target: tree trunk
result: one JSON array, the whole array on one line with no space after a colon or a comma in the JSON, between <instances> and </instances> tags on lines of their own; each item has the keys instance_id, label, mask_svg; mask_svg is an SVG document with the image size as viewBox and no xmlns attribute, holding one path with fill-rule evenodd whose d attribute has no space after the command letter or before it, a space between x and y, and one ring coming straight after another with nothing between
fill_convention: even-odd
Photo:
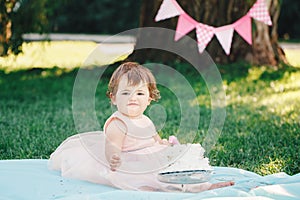
<instances>
[{"instance_id":1,"label":"tree trunk","mask_svg":"<svg viewBox=\"0 0 300 200\"><path fill-rule=\"evenodd\" d=\"M11 44L12 30L12 23L10 15L12 12L13 7L15 6L16 2L15 0L12 0L8 1L1 1L0 6L1 11L0 12L0 52L0 56L4 56L7 55Z\"/></svg>"},{"instance_id":2,"label":"tree trunk","mask_svg":"<svg viewBox=\"0 0 300 200\"><path fill-rule=\"evenodd\" d=\"M280 10L279 0L267 0L273 25L270 27L259 21L253 20L252 26L254 27L252 33L252 45L250 45L235 32L232 43L230 55L226 55L221 46L215 37L211 40L206 49L214 61L218 63L224 63L235 62L241 60L260 65L263 64L276 65L281 62L287 63L283 51L278 44L277 27L277 23ZM197 21L211 26L218 27L229 24L231 24L246 14L255 2L255 0L248 1L234 0L197 0L193 1L185 0L177 0L178 4L182 7L184 11ZM141 7L140 18L140 27L162 27L171 29L175 31L177 23L178 17L175 17L161 21L155 23L154 19L163 0L153 0L155 1L144 0ZM178 56L152 49L136 50L129 58L129 60L136 60L140 62L145 62L146 60L167 62L175 59L180 60ZM149 40L155 42L159 42L169 46L172 41L174 43L173 38L168 41L159 41L159 37L154 38L149 35L137 35L137 45L140 40ZM192 38L196 39L195 29L188 34Z\"/></svg>"},{"instance_id":3,"label":"tree trunk","mask_svg":"<svg viewBox=\"0 0 300 200\"><path fill-rule=\"evenodd\" d=\"M155 22L154 19L159 8L163 0L150 0L152 1L143 0L141 6L140 17L139 21L140 21L139 27L160 27L172 29L176 28L176 17L168 20L161 21L158 23ZM168 61L176 59L178 57L167 52L163 52L157 49L139 49L141 50L136 50L129 56L128 60L137 61L143 63L148 60L152 61ZM174 41L170 37L170 40L166 41L161 40L161 38L166 38L163 36L160 37L160 33L157 33L155 38L151 33L142 32L144 34L138 33L137 37L136 46L139 46L146 41L158 44L157 47L161 44L168 45Z\"/></svg>"}]
</instances>

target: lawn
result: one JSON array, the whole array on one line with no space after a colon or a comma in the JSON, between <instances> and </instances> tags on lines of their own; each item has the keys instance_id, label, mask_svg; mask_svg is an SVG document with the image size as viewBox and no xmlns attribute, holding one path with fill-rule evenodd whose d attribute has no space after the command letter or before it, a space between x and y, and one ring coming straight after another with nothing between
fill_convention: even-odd
<instances>
[{"instance_id":1,"label":"lawn","mask_svg":"<svg viewBox=\"0 0 300 200\"><path fill-rule=\"evenodd\" d=\"M286 67L282 69L276 69L266 66L252 66L241 63L219 66L226 95L226 118L222 133L217 143L207 156L209 157L212 165L237 167L255 172L264 175L283 171L292 175L300 172L300 76L299 51L294 50L286 53L296 67ZM0 58L0 138L0 159L32 159L47 158L66 137L77 133L73 119L72 100L72 95L74 83L79 66L83 63L85 58L95 47L95 43L73 43L71 49L69 43L60 44L59 51L50 44L29 45L24 54L19 57ZM202 79L192 74L185 74L197 96L194 100L198 102L202 117L199 123L200 127L193 142L202 142L205 133L209 125L211 112L210 96ZM166 137L177 132L180 115L176 98L167 88L160 87L162 98L157 104L159 109L164 107L167 121L160 131L161 135ZM106 86L112 70L106 70L97 86L95 101L96 114L99 125L86 124L85 130L98 130L112 111L109 101L105 96ZM88 84L101 68L90 67L83 70L85 74L84 82ZM50 45L54 50L46 53L51 59L46 58L39 45ZM175 66L179 71L191 66ZM86 112L82 111L81 115L86 116ZM44 51L50 51L45 46ZM112 66L108 69L112 69L116 66Z\"/></svg>"}]
</instances>

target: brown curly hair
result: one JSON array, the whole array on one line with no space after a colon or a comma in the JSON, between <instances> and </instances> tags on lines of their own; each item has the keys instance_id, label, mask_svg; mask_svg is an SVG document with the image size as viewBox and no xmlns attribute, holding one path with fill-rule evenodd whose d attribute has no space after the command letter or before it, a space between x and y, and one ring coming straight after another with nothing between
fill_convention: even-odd
<instances>
[{"instance_id":1,"label":"brown curly hair","mask_svg":"<svg viewBox=\"0 0 300 200\"><path fill-rule=\"evenodd\" d=\"M127 62L122 64L116 69L112 75L112 76L108 85L108 89L106 93L106 95L110 98L115 95L118 89L119 82L122 76L125 75L127 76L128 84L133 85L133 86L138 85L141 81L147 84L149 90L150 96L152 100L156 101L161 98L160 97L160 93L158 89L157 90L156 82L155 78L149 69L135 62Z\"/></svg>"}]
</instances>

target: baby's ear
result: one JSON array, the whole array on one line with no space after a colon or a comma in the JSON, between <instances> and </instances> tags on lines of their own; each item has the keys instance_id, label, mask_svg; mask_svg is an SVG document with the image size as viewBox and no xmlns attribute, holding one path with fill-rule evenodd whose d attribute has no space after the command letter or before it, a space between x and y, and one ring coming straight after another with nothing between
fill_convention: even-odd
<instances>
[{"instance_id":1,"label":"baby's ear","mask_svg":"<svg viewBox=\"0 0 300 200\"><path fill-rule=\"evenodd\" d=\"M116 105L115 100L115 96L111 93L110 92L109 97L110 99L112 104L115 105Z\"/></svg>"}]
</instances>

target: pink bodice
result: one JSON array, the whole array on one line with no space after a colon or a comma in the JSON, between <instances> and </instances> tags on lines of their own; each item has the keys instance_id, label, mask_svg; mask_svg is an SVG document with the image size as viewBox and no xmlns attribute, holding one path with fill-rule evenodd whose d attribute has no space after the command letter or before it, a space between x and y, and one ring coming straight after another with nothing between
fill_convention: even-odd
<instances>
[{"instance_id":1,"label":"pink bodice","mask_svg":"<svg viewBox=\"0 0 300 200\"><path fill-rule=\"evenodd\" d=\"M131 119L117 111L111 115L107 120L104 125L103 129L105 134L107 126L115 119L117 119L123 122L125 126L125 130L121 131L125 133L124 143L123 141L122 151L132 151L140 149L147 147L153 146L155 143L153 136L157 134L154 124L152 122L147 116L143 115L142 117L144 122L142 126L137 123L137 120L142 120L140 119Z\"/></svg>"}]
</instances>

